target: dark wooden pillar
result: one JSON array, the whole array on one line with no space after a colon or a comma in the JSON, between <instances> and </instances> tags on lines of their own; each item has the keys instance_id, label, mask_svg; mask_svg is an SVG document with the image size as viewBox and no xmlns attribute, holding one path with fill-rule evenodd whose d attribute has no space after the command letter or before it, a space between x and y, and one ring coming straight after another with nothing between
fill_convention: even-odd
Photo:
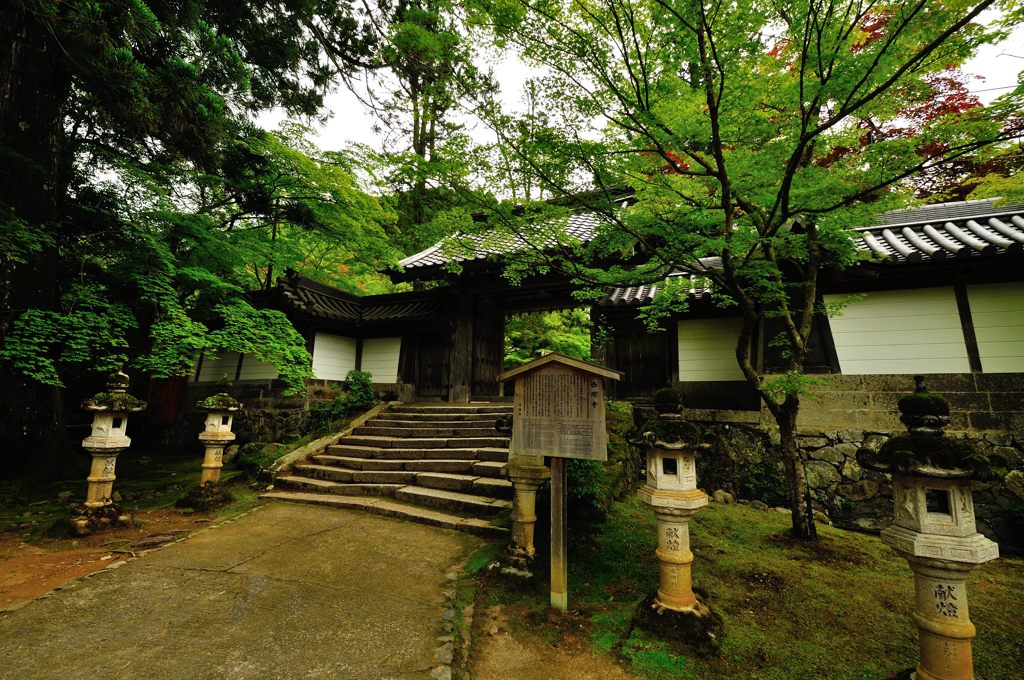
<instances>
[{"instance_id":1,"label":"dark wooden pillar","mask_svg":"<svg viewBox=\"0 0 1024 680\"><path fill-rule=\"evenodd\" d=\"M499 387L496 376L503 370L504 348L504 335L505 313L500 300L492 298L479 298L475 304L473 351L473 375L471 391L471 397L496 397L499 393Z\"/></svg>"},{"instance_id":2,"label":"dark wooden pillar","mask_svg":"<svg viewBox=\"0 0 1024 680\"><path fill-rule=\"evenodd\" d=\"M450 380L449 401L455 403L464 403L470 401L471 393L473 365L474 307L474 297L463 291L459 295L456 302L455 325L453 333L450 360Z\"/></svg>"}]
</instances>

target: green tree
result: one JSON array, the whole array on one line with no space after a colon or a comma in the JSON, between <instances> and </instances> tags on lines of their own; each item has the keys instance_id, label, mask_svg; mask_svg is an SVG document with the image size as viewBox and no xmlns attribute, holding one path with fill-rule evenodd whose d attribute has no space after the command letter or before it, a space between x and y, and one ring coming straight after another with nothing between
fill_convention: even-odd
<instances>
[{"instance_id":1,"label":"green tree","mask_svg":"<svg viewBox=\"0 0 1024 680\"><path fill-rule=\"evenodd\" d=\"M400 256L385 233L394 225L394 214L360 189L355 177L356 161L344 152L321 152L308 139L310 129L295 123L285 123L277 134L259 131L233 142L226 150L220 172L219 190L208 191L201 210L216 217L237 257L249 257L244 269L253 279L238 282L245 287L270 289L286 267L306 276L357 294L364 291L368 283L380 281L379 271L394 263Z\"/></svg>"},{"instance_id":2,"label":"green tree","mask_svg":"<svg viewBox=\"0 0 1024 680\"><path fill-rule=\"evenodd\" d=\"M795 535L814 539L816 533L796 429L801 400L814 386L803 370L814 316L822 312L818 278L823 270L847 267L858 259L848 229L870 223L878 212L907 203L915 187L908 180L931 168L971 155L1013 134L1010 116L1021 108L1023 87L984 107L962 107L934 116L922 116L913 134L874 135L862 122L894 130L915 106L926 105L935 92L930 79L968 58L980 45L998 40L1020 15L1020 3L958 0L869 3L849 0L722 1L718 0L483 0L479 7L498 40L518 49L525 60L549 71L537 84L551 122L539 145L520 144L515 152L549 191L601 216L600 236L588 246L542 233L560 222L549 219L516 220L506 212L491 222L521 231L538 228L553 248L524 251L516 273L558 266L594 290L613 283L658 282L675 269L690 273L696 284L708 285L719 304L734 308L743 321L736 345L737 362L779 427ZM771 375L760 370L751 359L751 342L760 319L769 319L783 328L774 342L785 354L786 369ZM664 285L649 315L678 311L686 305L691 283ZM604 268L593 265L609 252L631 253L635 266ZM483 100L477 110L501 132L511 118ZM1002 20L986 27L978 22L982 11L1000 8ZM620 206L624 187L634 195L632 206ZM513 135L503 135L503 143L516 145Z\"/></svg>"},{"instance_id":3,"label":"green tree","mask_svg":"<svg viewBox=\"0 0 1024 680\"><path fill-rule=\"evenodd\" d=\"M193 327L174 317L165 303L182 293L166 286L168 247L151 227L124 219L124 210L139 210L125 190L139 185L160 186L169 194L182 190L170 183L184 164L208 172L217 166L227 141L245 133L247 112L275 105L309 116L319 111L323 92L338 70L362 69L372 41L349 4L317 0L230 2L222 0L113 0L14 0L0 6L0 178L0 308L0 333L9 359L20 343L36 341L24 329L52 327L58 318L78 319L77 328L93 335L67 334L72 351L41 352L39 371L18 372L0 366L0 433L13 451L39 451L34 462L46 468L64 449L62 394L25 379L47 376L46 361L88 363L86 337L98 343L97 367L111 363L122 350L117 339L132 334L124 301L149 304L164 337L192 337ZM109 254L126 247L142 268L153 267L153 276L109 281L100 273L116 271ZM203 215L178 219L181 230L196 235L211 224ZM177 271L173 275L205 280L216 288L222 285L201 272ZM87 243L94 250L79 258Z\"/></svg>"},{"instance_id":4,"label":"green tree","mask_svg":"<svg viewBox=\"0 0 1024 680\"><path fill-rule=\"evenodd\" d=\"M459 118L461 100L469 93L479 96L496 88L488 73L478 67L474 57L480 45L472 43L465 27L463 4L449 0L383 0L367 8L367 22L375 32L374 68L367 73L366 88L352 88L378 120L376 129L383 134L382 149L370 152L364 148L365 160L382 181L398 215L394 241L408 254L423 249L449 233L445 212L460 201L472 163L471 143Z\"/></svg>"},{"instance_id":5,"label":"green tree","mask_svg":"<svg viewBox=\"0 0 1024 680\"><path fill-rule=\"evenodd\" d=\"M505 329L505 349L504 362L505 368L513 368L551 352L555 352L586 361L591 361L591 321L587 308L574 308L574 309L543 312L514 314L507 318Z\"/></svg>"}]
</instances>

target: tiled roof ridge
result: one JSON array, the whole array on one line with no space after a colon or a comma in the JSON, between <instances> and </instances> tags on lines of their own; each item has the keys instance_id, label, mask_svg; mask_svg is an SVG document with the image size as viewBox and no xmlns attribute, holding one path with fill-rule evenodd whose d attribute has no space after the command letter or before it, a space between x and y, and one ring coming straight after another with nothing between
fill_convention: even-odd
<instances>
[{"instance_id":1,"label":"tiled roof ridge","mask_svg":"<svg viewBox=\"0 0 1024 680\"><path fill-rule=\"evenodd\" d=\"M942 203L890 211L881 214L879 218L886 220L874 225L852 228L855 232L875 231L910 226L918 226L929 223L985 219L1009 215L1018 215L1024 213L1024 204L1008 204L998 207L993 205L995 199L977 199L979 200ZM985 211L962 212L953 208L966 206L987 207ZM896 220L899 216L907 219Z\"/></svg>"}]
</instances>

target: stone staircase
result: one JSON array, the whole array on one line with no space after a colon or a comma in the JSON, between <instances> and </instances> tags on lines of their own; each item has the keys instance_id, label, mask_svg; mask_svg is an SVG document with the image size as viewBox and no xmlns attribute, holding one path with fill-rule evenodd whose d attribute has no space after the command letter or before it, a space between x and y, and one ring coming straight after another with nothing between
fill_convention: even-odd
<instances>
[{"instance_id":1,"label":"stone staircase","mask_svg":"<svg viewBox=\"0 0 1024 680\"><path fill-rule=\"evenodd\" d=\"M508 439L497 434L494 428L495 419L511 414L511 406L474 404L405 404L392 407L340 439L338 443L294 466L289 474L277 477L273 491L261 495L267 498L366 510L379 514L490 536L504 536L511 506L512 486L504 475L508 457Z\"/></svg>"}]
</instances>

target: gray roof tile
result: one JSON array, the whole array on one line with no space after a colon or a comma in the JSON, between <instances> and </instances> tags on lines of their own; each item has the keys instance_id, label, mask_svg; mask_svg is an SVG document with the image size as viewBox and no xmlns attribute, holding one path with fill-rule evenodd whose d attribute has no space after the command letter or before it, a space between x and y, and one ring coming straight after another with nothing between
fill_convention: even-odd
<instances>
[{"instance_id":1,"label":"gray roof tile","mask_svg":"<svg viewBox=\"0 0 1024 680\"><path fill-rule=\"evenodd\" d=\"M523 235L492 232L472 235L460 234L450 237L447 243L443 241L400 261L399 265L407 270L435 266L442 266L457 262L462 262L520 251L532 247L547 249L558 245L562 235L561 230L552 228L548 234L542 233L540 243L533 244ZM580 213L569 216L564 228L564 235L574 240L587 242L595 236L600 219L595 213Z\"/></svg>"},{"instance_id":2,"label":"gray roof tile","mask_svg":"<svg viewBox=\"0 0 1024 680\"><path fill-rule=\"evenodd\" d=\"M881 216L879 225L854 229L856 248L895 263L917 263L1024 254L1024 205L1013 205L995 208L991 199L940 204L885 213ZM605 306L642 305L652 301L659 288L655 285L617 287L598 304ZM701 297L708 291L694 290L695 297Z\"/></svg>"}]
</instances>

